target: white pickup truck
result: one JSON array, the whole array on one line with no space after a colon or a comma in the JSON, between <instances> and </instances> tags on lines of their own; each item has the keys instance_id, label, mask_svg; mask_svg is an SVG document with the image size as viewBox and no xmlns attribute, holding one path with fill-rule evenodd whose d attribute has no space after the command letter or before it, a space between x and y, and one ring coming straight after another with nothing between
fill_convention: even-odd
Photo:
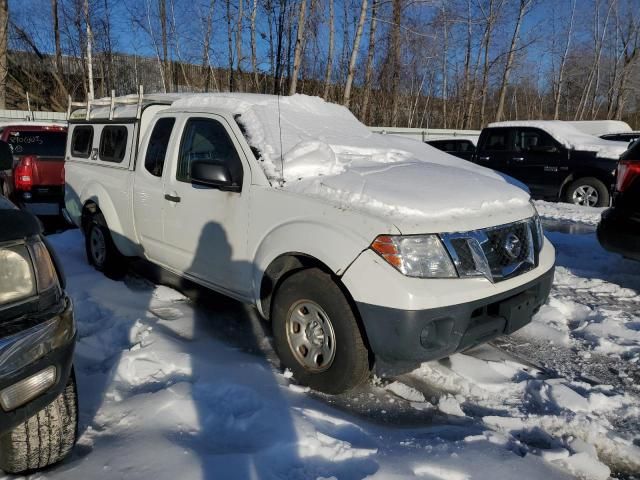
<instances>
[{"instance_id":1,"label":"white pickup truck","mask_svg":"<svg viewBox=\"0 0 640 480\"><path fill-rule=\"evenodd\" d=\"M376 358L394 362L436 360L523 327L546 300L553 280L555 249L543 236L540 221L527 191L510 178L446 154L418 141L372 133L345 108L302 95L287 97L241 94L139 96L138 101L124 98L72 112L66 154L66 215L85 232L88 261L108 275L122 274L125 257L142 257L201 285L254 305L273 325L275 345L284 366L290 368L298 382L328 393L342 392L366 380Z\"/></svg>"}]
</instances>

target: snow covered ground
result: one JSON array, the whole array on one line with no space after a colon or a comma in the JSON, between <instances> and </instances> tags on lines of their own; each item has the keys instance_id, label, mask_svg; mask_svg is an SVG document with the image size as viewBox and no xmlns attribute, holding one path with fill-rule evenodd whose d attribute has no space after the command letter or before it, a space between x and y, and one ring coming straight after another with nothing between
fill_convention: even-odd
<instances>
[{"instance_id":1,"label":"snow covered ground","mask_svg":"<svg viewBox=\"0 0 640 480\"><path fill-rule=\"evenodd\" d=\"M323 396L292 384L289 373L281 371L270 344L268 326L259 320L252 309L206 292L198 302L132 273L121 283L107 279L86 264L81 233L69 231L49 237L65 264L69 291L74 300L79 331L76 359L80 401L80 439L71 459L34 479L130 479L265 478L307 479L326 478L418 478L435 480L496 479L633 478L640 470L640 316L640 265L603 252L593 234L548 233L558 250L556 281L550 301L527 327L509 339L390 377L376 377L356 392L336 397ZM591 210L540 203L536 205L544 216L567 224L592 218Z\"/></svg>"}]
</instances>

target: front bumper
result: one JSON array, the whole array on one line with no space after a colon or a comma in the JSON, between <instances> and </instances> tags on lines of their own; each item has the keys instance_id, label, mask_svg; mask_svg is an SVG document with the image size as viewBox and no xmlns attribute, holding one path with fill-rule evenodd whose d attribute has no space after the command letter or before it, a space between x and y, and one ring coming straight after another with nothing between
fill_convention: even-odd
<instances>
[{"instance_id":1,"label":"front bumper","mask_svg":"<svg viewBox=\"0 0 640 480\"><path fill-rule=\"evenodd\" d=\"M52 312L51 318L28 329L0 339L0 391L52 365L56 367L56 379L54 384L44 393L22 406L6 413L0 406L0 433L10 430L35 414L56 398L64 389L71 372L76 333L72 304L69 298L65 296L60 303Z\"/></svg>"},{"instance_id":2,"label":"front bumper","mask_svg":"<svg viewBox=\"0 0 640 480\"><path fill-rule=\"evenodd\" d=\"M640 213L634 213L626 212L614 207L603 212L602 217L597 230L597 236L600 243L606 250L623 255L625 257L640 261Z\"/></svg>"},{"instance_id":3,"label":"front bumper","mask_svg":"<svg viewBox=\"0 0 640 480\"><path fill-rule=\"evenodd\" d=\"M422 310L403 310L356 302L362 318L370 346L376 355L387 361L423 361L436 360L485 342L503 334L509 334L523 327L530 322L532 317L547 300L553 280L554 267L535 280L503 293L479 300L444 307Z\"/></svg>"}]
</instances>

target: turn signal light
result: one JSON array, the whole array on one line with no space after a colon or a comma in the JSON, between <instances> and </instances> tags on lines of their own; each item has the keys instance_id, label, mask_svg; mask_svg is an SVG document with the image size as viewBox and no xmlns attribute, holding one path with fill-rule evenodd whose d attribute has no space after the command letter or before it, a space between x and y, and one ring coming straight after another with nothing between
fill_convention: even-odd
<instances>
[{"instance_id":1,"label":"turn signal light","mask_svg":"<svg viewBox=\"0 0 640 480\"><path fill-rule=\"evenodd\" d=\"M394 267L400 269L402 265L402 261L398 247L391 237L386 235L379 235L374 241L370 247L375 251Z\"/></svg>"},{"instance_id":2,"label":"turn signal light","mask_svg":"<svg viewBox=\"0 0 640 480\"><path fill-rule=\"evenodd\" d=\"M11 411L27 403L31 400L39 396L55 384L57 374L55 366L50 366L37 373L6 388L0 392L0 404L5 411Z\"/></svg>"}]
</instances>

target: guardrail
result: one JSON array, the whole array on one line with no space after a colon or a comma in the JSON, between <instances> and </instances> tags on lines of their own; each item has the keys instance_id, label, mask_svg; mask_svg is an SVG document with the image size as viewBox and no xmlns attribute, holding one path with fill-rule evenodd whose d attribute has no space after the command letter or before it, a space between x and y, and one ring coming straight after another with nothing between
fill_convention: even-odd
<instances>
[{"instance_id":1,"label":"guardrail","mask_svg":"<svg viewBox=\"0 0 640 480\"><path fill-rule=\"evenodd\" d=\"M480 135L481 131L477 130L440 129L399 128L395 127L369 127L372 131L383 134L397 135L421 141L458 138L468 139L476 143Z\"/></svg>"},{"instance_id":2,"label":"guardrail","mask_svg":"<svg viewBox=\"0 0 640 480\"><path fill-rule=\"evenodd\" d=\"M0 110L0 122L5 121L66 121L66 112L61 112L33 111L27 110Z\"/></svg>"}]
</instances>

